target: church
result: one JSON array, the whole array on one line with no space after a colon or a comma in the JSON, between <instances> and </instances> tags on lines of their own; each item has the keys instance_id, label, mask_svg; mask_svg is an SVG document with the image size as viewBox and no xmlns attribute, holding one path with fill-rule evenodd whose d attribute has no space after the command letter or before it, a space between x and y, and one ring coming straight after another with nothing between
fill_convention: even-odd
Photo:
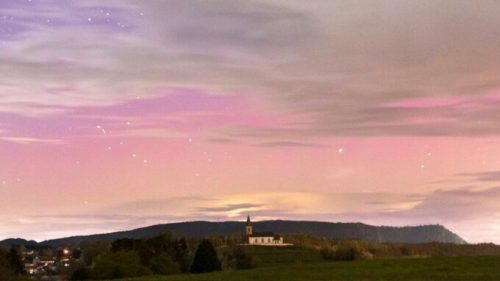
<instances>
[{"instance_id":1,"label":"church","mask_svg":"<svg viewBox=\"0 0 500 281\"><path fill-rule=\"evenodd\" d=\"M271 232L253 232L253 227L249 216L248 214L245 229L247 239L247 243L250 245L273 246L286 246L291 245L283 243L283 238L281 235L277 235Z\"/></svg>"}]
</instances>

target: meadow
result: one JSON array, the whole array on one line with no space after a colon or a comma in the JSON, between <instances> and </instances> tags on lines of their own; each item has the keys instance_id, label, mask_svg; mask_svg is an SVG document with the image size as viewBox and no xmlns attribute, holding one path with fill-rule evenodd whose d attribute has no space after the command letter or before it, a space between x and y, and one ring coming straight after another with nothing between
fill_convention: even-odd
<instances>
[{"instance_id":1,"label":"meadow","mask_svg":"<svg viewBox=\"0 0 500 281\"><path fill-rule=\"evenodd\" d=\"M203 274L182 274L163 276L150 276L122 280L131 281L232 281L275 281L279 280L294 281L313 280L318 281L337 280L342 281L367 280L390 280L399 281L410 280L414 281L431 280L500 280L500 256L494 256L410 258L384 259L345 261L324 261L316 252L300 249L257 249L254 254L257 258L257 268L245 270L228 270Z\"/></svg>"}]
</instances>

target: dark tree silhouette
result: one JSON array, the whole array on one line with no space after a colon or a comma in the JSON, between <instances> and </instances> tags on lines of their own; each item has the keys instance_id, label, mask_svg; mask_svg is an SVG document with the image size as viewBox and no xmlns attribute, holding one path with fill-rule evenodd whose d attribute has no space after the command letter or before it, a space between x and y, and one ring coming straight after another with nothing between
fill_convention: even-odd
<instances>
[{"instance_id":1,"label":"dark tree silhouette","mask_svg":"<svg viewBox=\"0 0 500 281\"><path fill-rule=\"evenodd\" d=\"M214 248L212 244L208 239L204 239L197 248L193 262L191 266L191 273L203 273L208 272L217 271L221 270L221 263Z\"/></svg>"},{"instance_id":2,"label":"dark tree silhouette","mask_svg":"<svg viewBox=\"0 0 500 281\"><path fill-rule=\"evenodd\" d=\"M9 253L8 251L7 257L9 264L11 268L14 272L16 274L24 274L25 272L24 263L23 265L22 259L18 251L15 247L11 247Z\"/></svg>"},{"instance_id":3,"label":"dark tree silhouette","mask_svg":"<svg viewBox=\"0 0 500 281\"><path fill-rule=\"evenodd\" d=\"M77 260L81 258L82 254L82 250L78 248L76 249L75 249L71 252L71 256L73 259L77 259Z\"/></svg>"}]
</instances>

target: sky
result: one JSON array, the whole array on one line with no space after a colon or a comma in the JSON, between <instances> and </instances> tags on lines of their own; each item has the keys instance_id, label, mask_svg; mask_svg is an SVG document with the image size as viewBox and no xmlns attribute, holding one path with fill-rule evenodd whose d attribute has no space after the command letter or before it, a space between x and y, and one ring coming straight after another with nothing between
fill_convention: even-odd
<instances>
[{"instance_id":1,"label":"sky","mask_svg":"<svg viewBox=\"0 0 500 281\"><path fill-rule=\"evenodd\" d=\"M125 230L153 224L197 220L223 221L242 220L249 214L256 220L281 219L353 222L394 226L442 224L470 242L500 242L500 30L500 1L425 0L421 1L391 0L358 1L246 0L183 1L161 0L0 0L0 238L21 237L40 241L58 237Z\"/></svg>"}]
</instances>

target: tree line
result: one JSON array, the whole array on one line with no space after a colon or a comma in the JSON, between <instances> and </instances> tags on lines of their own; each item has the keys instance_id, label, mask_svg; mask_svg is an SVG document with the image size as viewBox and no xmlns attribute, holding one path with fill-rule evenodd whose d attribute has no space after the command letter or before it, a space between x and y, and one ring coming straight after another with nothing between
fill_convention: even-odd
<instances>
[{"instance_id":1,"label":"tree line","mask_svg":"<svg viewBox=\"0 0 500 281\"><path fill-rule=\"evenodd\" d=\"M72 250L70 267L62 269L62 274L66 275L73 280L106 280L133 277L156 274L161 275L189 273L199 273L229 269L245 269L268 265L269 263L298 262L325 260L353 260L364 259L441 256L500 255L500 246L489 244L462 245L439 243L410 244L404 243L383 243L361 240L333 240L321 237L309 235L287 235L287 243L293 243L294 246L281 249L277 248L254 247L242 245L244 241L242 235L218 236L212 236L208 239L178 237L172 234L168 233L156 237L141 239L120 239L109 242L105 241L82 243ZM0 250L0 280L15 280L21 278L25 274L20 256L19 249L13 248ZM45 250L55 254L57 250Z\"/></svg>"},{"instance_id":2,"label":"tree line","mask_svg":"<svg viewBox=\"0 0 500 281\"><path fill-rule=\"evenodd\" d=\"M111 243L98 242L82 246L82 258L73 263L68 273L72 280L102 280L141 276L154 274L163 275L185 273L201 273L222 270L223 266L227 268L249 268L253 267L250 254L241 246L237 246L238 239L231 237L212 237L212 239L187 239L183 237L176 237L170 233L147 239L118 239ZM222 252L217 250L225 248Z\"/></svg>"}]
</instances>

